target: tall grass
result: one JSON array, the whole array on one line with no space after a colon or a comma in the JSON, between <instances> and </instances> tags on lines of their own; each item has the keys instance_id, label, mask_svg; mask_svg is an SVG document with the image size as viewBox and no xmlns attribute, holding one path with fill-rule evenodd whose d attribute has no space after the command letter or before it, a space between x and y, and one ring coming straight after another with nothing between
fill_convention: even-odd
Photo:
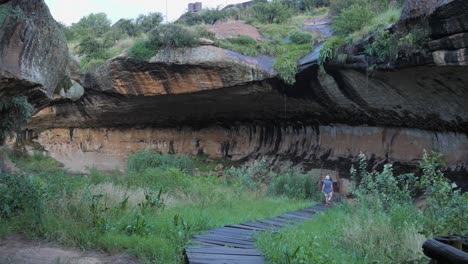
<instances>
[{"instance_id":1,"label":"tall grass","mask_svg":"<svg viewBox=\"0 0 468 264\"><path fill-rule=\"evenodd\" d=\"M186 172L192 173L193 167L193 162L190 156L184 155L162 154L156 152L146 151L140 151L129 157L126 166L128 172L133 171L137 172L141 172L148 168L177 168Z\"/></svg>"},{"instance_id":2,"label":"tall grass","mask_svg":"<svg viewBox=\"0 0 468 264\"><path fill-rule=\"evenodd\" d=\"M369 23L359 30L354 32L347 37L347 42L354 44L361 40L366 36L379 30L381 30L387 26L394 23L398 21L401 15L401 8L396 8L388 7L385 11L378 14L374 17L372 19Z\"/></svg>"},{"instance_id":3,"label":"tall grass","mask_svg":"<svg viewBox=\"0 0 468 264\"><path fill-rule=\"evenodd\" d=\"M367 207L359 205L340 205L332 209L312 220L307 221L302 225L285 230L279 233L265 233L259 235L257 244L265 253L271 263L405 263L411 261L424 261L424 257L421 251L421 246L426 238L419 233L420 229L413 208L401 208L389 213L371 210Z\"/></svg>"},{"instance_id":4,"label":"tall grass","mask_svg":"<svg viewBox=\"0 0 468 264\"><path fill-rule=\"evenodd\" d=\"M85 249L98 249L113 252L125 252L137 256L142 262L153 263L183 263L183 248L193 234L214 227L273 216L292 210L307 206L310 202L282 197L259 195L239 183L232 182L228 184L221 178L206 172L197 176L191 175L191 168L195 162L186 156L165 155L149 152L140 152L130 157L126 173L103 173L96 170L85 176L72 176L60 169L57 163L44 156L16 160L27 177L15 175L0 175L0 197L11 197L7 204L18 204L10 214L1 216L0 236L21 233L40 238L56 241L68 246L73 246ZM33 213L27 208L36 208L30 199L40 203L42 209ZM19 184L31 187L25 188L13 188Z\"/></svg>"}]
</instances>

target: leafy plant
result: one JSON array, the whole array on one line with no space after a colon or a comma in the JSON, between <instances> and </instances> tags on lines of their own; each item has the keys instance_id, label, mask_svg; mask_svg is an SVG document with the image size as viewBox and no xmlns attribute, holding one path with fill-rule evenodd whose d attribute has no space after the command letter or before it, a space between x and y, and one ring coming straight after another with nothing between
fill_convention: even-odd
<instances>
[{"instance_id":1,"label":"leafy plant","mask_svg":"<svg viewBox=\"0 0 468 264\"><path fill-rule=\"evenodd\" d=\"M129 50L128 55L132 58L142 60L148 60L153 56L156 54L156 53L155 49L150 46L147 40L137 40L134 44Z\"/></svg>"},{"instance_id":2,"label":"leafy plant","mask_svg":"<svg viewBox=\"0 0 468 264\"><path fill-rule=\"evenodd\" d=\"M37 218L39 223L43 212L43 191L40 182L38 182L32 177L27 177L22 175L4 174L0 174L0 218L9 218L22 213L28 213Z\"/></svg>"},{"instance_id":3,"label":"leafy plant","mask_svg":"<svg viewBox=\"0 0 468 264\"><path fill-rule=\"evenodd\" d=\"M385 30L380 32L375 36L374 41L370 44L366 46L366 52L370 55L377 56L380 60L393 62L397 60L398 56L399 46L399 39L388 31L389 30Z\"/></svg>"},{"instance_id":4,"label":"leafy plant","mask_svg":"<svg viewBox=\"0 0 468 264\"><path fill-rule=\"evenodd\" d=\"M105 214L110 208L107 204L107 200L105 196L101 193L97 194L89 194L88 197L88 204L91 215L92 223L91 221L91 226L93 227L97 227L101 228L105 226L106 224L106 219Z\"/></svg>"},{"instance_id":5,"label":"leafy plant","mask_svg":"<svg viewBox=\"0 0 468 264\"><path fill-rule=\"evenodd\" d=\"M298 60L307 54L311 49L311 44L304 44L302 45L289 45L281 47L284 52L279 52L279 55L275 61L274 68L278 73L280 78L286 82L287 84L292 85L297 81L295 77L297 73L298 69Z\"/></svg>"},{"instance_id":6,"label":"leafy plant","mask_svg":"<svg viewBox=\"0 0 468 264\"><path fill-rule=\"evenodd\" d=\"M4 142L6 138L11 131L18 133L31 117L34 111L34 109L32 105L28 103L26 96L17 96L12 98L5 97L0 99L0 144Z\"/></svg>"},{"instance_id":7,"label":"leafy plant","mask_svg":"<svg viewBox=\"0 0 468 264\"><path fill-rule=\"evenodd\" d=\"M162 196L163 192L161 188L157 194L147 190L145 190L145 200L138 204L138 205L142 210L149 209L163 210L165 206L164 200Z\"/></svg>"},{"instance_id":8,"label":"leafy plant","mask_svg":"<svg viewBox=\"0 0 468 264\"><path fill-rule=\"evenodd\" d=\"M183 261L184 258L183 253L185 249L185 247L189 241L192 234L192 226L177 214L176 214L173 219L173 223L172 230L173 237L176 244L175 251L175 255L178 256L180 261Z\"/></svg>"},{"instance_id":9,"label":"leafy plant","mask_svg":"<svg viewBox=\"0 0 468 264\"><path fill-rule=\"evenodd\" d=\"M122 229L129 235L141 235L139 236L147 235L149 232L150 226L145 218L140 214L136 214L133 219L131 223L126 226Z\"/></svg>"},{"instance_id":10,"label":"leafy plant","mask_svg":"<svg viewBox=\"0 0 468 264\"><path fill-rule=\"evenodd\" d=\"M324 44L320 51L320 53L318 61L320 65L322 65L326 63L326 62L335 58L337 49L343 45L344 41L342 38L335 36L327 40Z\"/></svg>"},{"instance_id":11,"label":"leafy plant","mask_svg":"<svg viewBox=\"0 0 468 264\"><path fill-rule=\"evenodd\" d=\"M442 156L440 153L435 153L429 154L425 151L420 166L423 173L420 179L419 187L423 190L426 198L426 206L424 210L425 220L424 224L426 234L430 236L433 235L464 234L468 233L468 228L465 222L468 215L468 194L456 189L456 185L449 182L444 176L442 170L445 166L441 160Z\"/></svg>"}]
</instances>

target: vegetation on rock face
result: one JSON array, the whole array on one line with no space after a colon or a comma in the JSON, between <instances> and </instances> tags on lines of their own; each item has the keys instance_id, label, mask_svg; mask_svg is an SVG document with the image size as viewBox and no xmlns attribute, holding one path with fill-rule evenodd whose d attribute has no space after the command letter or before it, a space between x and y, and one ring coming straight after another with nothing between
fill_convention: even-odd
<instances>
[{"instance_id":1,"label":"vegetation on rock face","mask_svg":"<svg viewBox=\"0 0 468 264\"><path fill-rule=\"evenodd\" d=\"M136 38L142 37L151 31L163 21L163 16L159 13L150 13L146 15L141 15L135 19L121 19L111 26L111 22L103 12L96 14L91 14L82 18L79 22L75 23L68 27L61 25L73 51L80 56L80 63L84 71L92 71L102 64L108 59L119 54L127 48L120 45L122 41L129 40Z\"/></svg>"}]
</instances>

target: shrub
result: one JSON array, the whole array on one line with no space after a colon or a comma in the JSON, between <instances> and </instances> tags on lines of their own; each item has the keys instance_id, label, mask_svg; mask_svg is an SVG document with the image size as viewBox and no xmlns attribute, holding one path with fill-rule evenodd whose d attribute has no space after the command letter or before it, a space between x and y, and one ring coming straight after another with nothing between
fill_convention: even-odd
<instances>
[{"instance_id":1,"label":"shrub","mask_svg":"<svg viewBox=\"0 0 468 264\"><path fill-rule=\"evenodd\" d=\"M313 39L313 35L309 33L297 31L295 31L289 35L289 39L290 39L292 43L297 44L311 44Z\"/></svg>"},{"instance_id":2,"label":"shrub","mask_svg":"<svg viewBox=\"0 0 468 264\"><path fill-rule=\"evenodd\" d=\"M43 211L43 191L41 188L41 183L34 178L21 175L7 174L0 174L0 218L10 218L16 215L25 214L34 218L33 223L40 224Z\"/></svg>"},{"instance_id":3,"label":"shrub","mask_svg":"<svg viewBox=\"0 0 468 264\"><path fill-rule=\"evenodd\" d=\"M369 4L363 4L361 5L357 4L353 4L353 5L343 10L335 19L333 23L333 29L336 34L339 35L345 36L359 30L372 20L374 14Z\"/></svg>"},{"instance_id":4,"label":"shrub","mask_svg":"<svg viewBox=\"0 0 468 264\"><path fill-rule=\"evenodd\" d=\"M161 25L153 29L150 33L149 42L152 47L159 48L168 47L175 48L188 47L192 47L198 45L198 35L194 32L180 25L174 24L164 24L166 25Z\"/></svg>"},{"instance_id":5,"label":"shrub","mask_svg":"<svg viewBox=\"0 0 468 264\"><path fill-rule=\"evenodd\" d=\"M388 209L398 205L409 205L412 201L411 193L415 190L416 177L412 174L406 174L396 177L393 173L393 169L391 164L385 164L382 172L367 172L366 156L362 152L359 156L359 169L360 177L356 176L357 172L352 166L351 171L351 176L354 182L357 187L354 193L362 202L372 204L379 208Z\"/></svg>"},{"instance_id":6,"label":"shrub","mask_svg":"<svg viewBox=\"0 0 468 264\"><path fill-rule=\"evenodd\" d=\"M225 171L225 176L231 177L231 180L239 180L241 184L249 188L250 190L262 193L264 191L262 186L266 186L266 194L273 196L282 196L299 199L320 198L320 190L318 189L319 179L319 175L315 175L308 173L302 173L299 168L294 168L289 162L276 170L272 170L265 161L261 161L256 161L250 165L244 165L239 168L231 167Z\"/></svg>"},{"instance_id":7,"label":"shrub","mask_svg":"<svg viewBox=\"0 0 468 264\"><path fill-rule=\"evenodd\" d=\"M380 31L376 36L375 34L374 41L370 44L366 45L366 52L370 55L378 57L380 60L393 62L397 60L398 56L399 46L399 38L392 34L387 30L383 30L385 31Z\"/></svg>"},{"instance_id":8,"label":"shrub","mask_svg":"<svg viewBox=\"0 0 468 264\"><path fill-rule=\"evenodd\" d=\"M149 60L151 57L155 55L155 49L150 46L148 41L146 40L137 40L130 49L128 53L128 55L132 58L142 60Z\"/></svg>"},{"instance_id":9,"label":"shrub","mask_svg":"<svg viewBox=\"0 0 468 264\"><path fill-rule=\"evenodd\" d=\"M290 163L281 167L279 171L272 176L268 184L268 193L273 196L285 196L290 198L303 199L320 199L321 197L319 187L318 189L320 178L319 180L319 175L306 174L301 172L298 168L294 168Z\"/></svg>"},{"instance_id":10,"label":"shrub","mask_svg":"<svg viewBox=\"0 0 468 264\"><path fill-rule=\"evenodd\" d=\"M420 164L423 173L420 179L419 187L422 189L426 197L426 206L424 210L425 219L424 224L425 230L425 234L429 236L435 235L464 234L468 234L468 227L466 224L466 219L468 215L468 193L462 194L460 190L456 190L456 184L450 183L445 177L442 171L445 167L444 163L441 161L442 155L438 153L429 154L425 152L422 160Z\"/></svg>"},{"instance_id":11,"label":"shrub","mask_svg":"<svg viewBox=\"0 0 468 264\"><path fill-rule=\"evenodd\" d=\"M177 168L186 172L191 173L193 168L193 162L190 156L184 155L165 154L161 154L156 152L146 151L139 151L129 157L127 161L127 171L141 172L148 168Z\"/></svg>"},{"instance_id":12,"label":"shrub","mask_svg":"<svg viewBox=\"0 0 468 264\"><path fill-rule=\"evenodd\" d=\"M336 56L336 50L343 45L344 41L342 38L338 37L335 36L327 40L324 44L320 51L320 53L318 61L320 65L324 64L328 61L334 59Z\"/></svg>"},{"instance_id":13,"label":"shrub","mask_svg":"<svg viewBox=\"0 0 468 264\"><path fill-rule=\"evenodd\" d=\"M17 96L12 98L6 97L0 98L0 144L3 144L4 141L11 131L18 133L27 122L32 115L34 111L33 106L27 101L27 97L23 96Z\"/></svg>"},{"instance_id":14,"label":"shrub","mask_svg":"<svg viewBox=\"0 0 468 264\"><path fill-rule=\"evenodd\" d=\"M275 61L274 68L278 73L280 78L284 81L289 85L293 85L296 81L295 77L297 73L298 60L307 54L311 49L311 45L307 44L301 45L290 45L282 46L277 52L280 54Z\"/></svg>"}]
</instances>

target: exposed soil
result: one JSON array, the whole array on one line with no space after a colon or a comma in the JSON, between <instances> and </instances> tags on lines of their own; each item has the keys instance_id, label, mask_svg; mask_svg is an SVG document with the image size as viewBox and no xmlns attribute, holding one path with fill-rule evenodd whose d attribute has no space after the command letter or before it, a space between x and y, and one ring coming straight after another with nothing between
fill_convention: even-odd
<instances>
[{"instance_id":1,"label":"exposed soil","mask_svg":"<svg viewBox=\"0 0 468 264\"><path fill-rule=\"evenodd\" d=\"M23 237L14 236L0 240L0 263L5 264L90 264L134 264L139 263L137 259L123 254L109 254L101 252L86 252L71 248L67 248L43 241L35 241L27 239Z\"/></svg>"}]
</instances>

